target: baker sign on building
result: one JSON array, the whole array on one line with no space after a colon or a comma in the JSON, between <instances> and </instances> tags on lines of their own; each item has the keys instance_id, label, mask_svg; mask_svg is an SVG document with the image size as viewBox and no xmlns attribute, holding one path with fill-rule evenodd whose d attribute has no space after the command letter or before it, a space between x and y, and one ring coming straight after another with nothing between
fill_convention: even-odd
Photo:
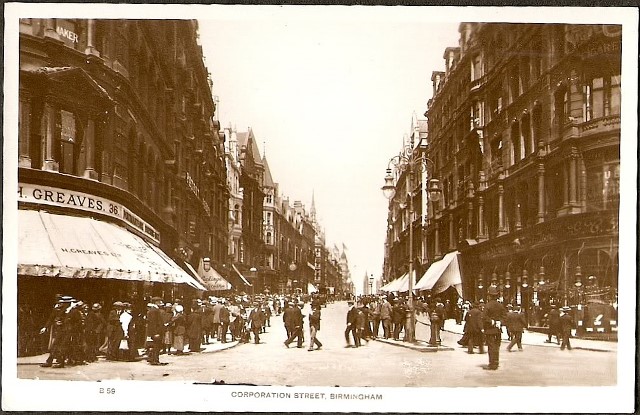
<instances>
[{"instance_id":1,"label":"baker sign on building","mask_svg":"<svg viewBox=\"0 0 640 415\"><path fill-rule=\"evenodd\" d=\"M77 209L84 211L95 212L119 219L142 233L143 236L157 243L160 241L160 235L158 231L124 206L108 199L80 192L59 188L23 183L19 183L18 188L18 199L19 203L33 203L44 205Z\"/></svg>"}]
</instances>

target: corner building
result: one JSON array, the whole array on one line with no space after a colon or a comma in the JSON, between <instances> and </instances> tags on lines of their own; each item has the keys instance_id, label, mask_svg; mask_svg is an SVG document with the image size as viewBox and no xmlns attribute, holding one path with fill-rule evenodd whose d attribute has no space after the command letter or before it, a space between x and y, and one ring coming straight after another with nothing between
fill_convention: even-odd
<instances>
[{"instance_id":1,"label":"corner building","mask_svg":"<svg viewBox=\"0 0 640 415\"><path fill-rule=\"evenodd\" d=\"M428 155L435 163L433 176L442 182L443 197L429 213L426 235L429 258L439 259L448 252L457 250L462 254L463 296L471 300L483 298L489 285L497 285L504 301L524 305L531 325L540 325L550 303L575 306L596 302L614 304L617 300L620 155L621 27L601 25L463 23L459 27L460 37L459 46L445 49L445 71L432 72L433 97L428 104Z\"/></svg>"},{"instance_id":2,"label":"corner building","mask_svg":"<svg viewBox=\"0 0 640 415\"><path fill-rule=\"evenodd\" d=\"M218 134L219 124L214 119L215 105L211 93L212 83L203 62L196 20L161 20L20 19L20 39L18 217L19 221L18 290L19 304L33 308L35 314L48 313L56 293L72 295L87 302L100 302L109 307L114 299L145 305L146 296L163 295L167 300L199 296L204 288L193 270L204 256L221 263L226 259L228 194L222 137Z\"/></svg>"}]
</instances>

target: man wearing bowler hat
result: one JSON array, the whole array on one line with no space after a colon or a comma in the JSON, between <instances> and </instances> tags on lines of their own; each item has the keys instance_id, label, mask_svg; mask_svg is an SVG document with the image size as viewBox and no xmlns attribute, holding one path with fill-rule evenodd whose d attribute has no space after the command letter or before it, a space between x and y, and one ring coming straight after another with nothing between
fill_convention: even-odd
<instances>
[{"instance_id":1,"label":"man wearing bowler hat","mask_svg":"<svg viewBox=\"0 0 640 415\"><path fill-rule=\"evenodd\" d=\"M497 370L499 365L499 353L501 338L501 324L505 321L507 313L505 307L497 301L498 294L498 289L494 286L490 286L487 291L487 295L489 300L484 309L483 322L484 332L488 348L489 364L482 368L486 370Z\"/></svg>"},{"instance_id":2,"label":"man wearing bowler hat","mask_svg":"<svg viewBox=\"0 0 640 415\"><path fill-rule=\"evenodd\" d=\"M565 347L569 350L573 350L570 343L571 331L573 327L573 318L570 313L571 309L569 306L565 306L560 309L562 313L560 316L561 329L562 339L562 343L560 349L564 351Z\"/></svg>"}]
</instances>

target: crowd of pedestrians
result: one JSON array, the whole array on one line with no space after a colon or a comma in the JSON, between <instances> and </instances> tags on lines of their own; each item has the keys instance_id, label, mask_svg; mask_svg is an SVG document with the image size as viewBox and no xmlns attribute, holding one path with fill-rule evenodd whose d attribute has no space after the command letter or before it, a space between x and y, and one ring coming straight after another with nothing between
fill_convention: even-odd
<instances>
[{"instance_id":1,"label":"crowd of pedestrians","mask_svg":"<svg viewBox=\"0 0 640 415\"><path fill-rule=\"evenodd\" d=\"M40 335L48 334L48 359L40 366L61 368L68 366L88 364L102 357L109 361L137 361L146 357L149 364L160 365L160 354L182 355L201 352L204 345L237 341L248 343L252 336L256 344L260 343L260 334L265 332L275 308L279 314L282 308L280 298L258 298L252 299L247 296L238 296L227 298L210 297L204 300L196 299L186 303L180 299L166 303L161 297L152 297L146 305L146 311L141 311L142 305L128 302L116 301L106 311L100 303L90 305L69 296L57 295L55 304L45 325L40 330Z\"/></svg>"}]
</instances>

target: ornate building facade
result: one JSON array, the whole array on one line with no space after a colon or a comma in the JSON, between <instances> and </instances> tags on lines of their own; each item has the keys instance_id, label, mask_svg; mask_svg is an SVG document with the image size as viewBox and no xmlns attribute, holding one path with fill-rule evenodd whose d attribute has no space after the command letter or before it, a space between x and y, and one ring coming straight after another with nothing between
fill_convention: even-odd
<instances>
[{"instance_id":1,"label":"ornate building facade","mask_svg":"<svg viewBox=\"0 0 640 415\"><path fill-rule=\"evenodd\" d=\"M193 20L20 19L19 155L19 235L27 245L34 223L42 223L48 232L58 224L60 233L78 231L77 240L55 241L61 236L51 235L56 249L62 250L65 266L26 263L29 250L20 246L19 274L31 292L66 292L90 300L109 301L108 297L141 298L153 292L167 294L168 286L156 283L177 281L181 271L176 269L174 276L156 277L152 269L112 269L99 257L124 255L104 247L95 250L86 236L89 228L111 224L113 233L140 243L139 252L157 251L156 266L161 262L191 270L204 255L220 260L227 254L227 188L222 135L214 118L215 106L211 96L212 83L204 63L198 39L198 24ZM91 271L70 254L94 255ZM23 211L36 212L40 217L27 220ZM47 273L55 278L42 278Z\"/></svg>"},{"instance_id":2,"label":"ornate building facade","mask_svg":"<svg viewBox=\"0 0 640 415\"><path fill-rule=\"evenodd\" d=\"M445 49L445 72L433 72L433 97L428 104L428 156L434 161L433 176L441 180L443 191L442 201L429 211L425 236L430 258L437 259L456 249L462 254L464 296L471 299L484 297L486 286L496 285L505 300L526 305L531 322L539 323L537 310L543 309L551 302L573 305L596 299L613 302L617 292L618 264L618 216L620 160L621 27L603 25L462 23L459 46Z\"/></svg>"}]
</instances>

